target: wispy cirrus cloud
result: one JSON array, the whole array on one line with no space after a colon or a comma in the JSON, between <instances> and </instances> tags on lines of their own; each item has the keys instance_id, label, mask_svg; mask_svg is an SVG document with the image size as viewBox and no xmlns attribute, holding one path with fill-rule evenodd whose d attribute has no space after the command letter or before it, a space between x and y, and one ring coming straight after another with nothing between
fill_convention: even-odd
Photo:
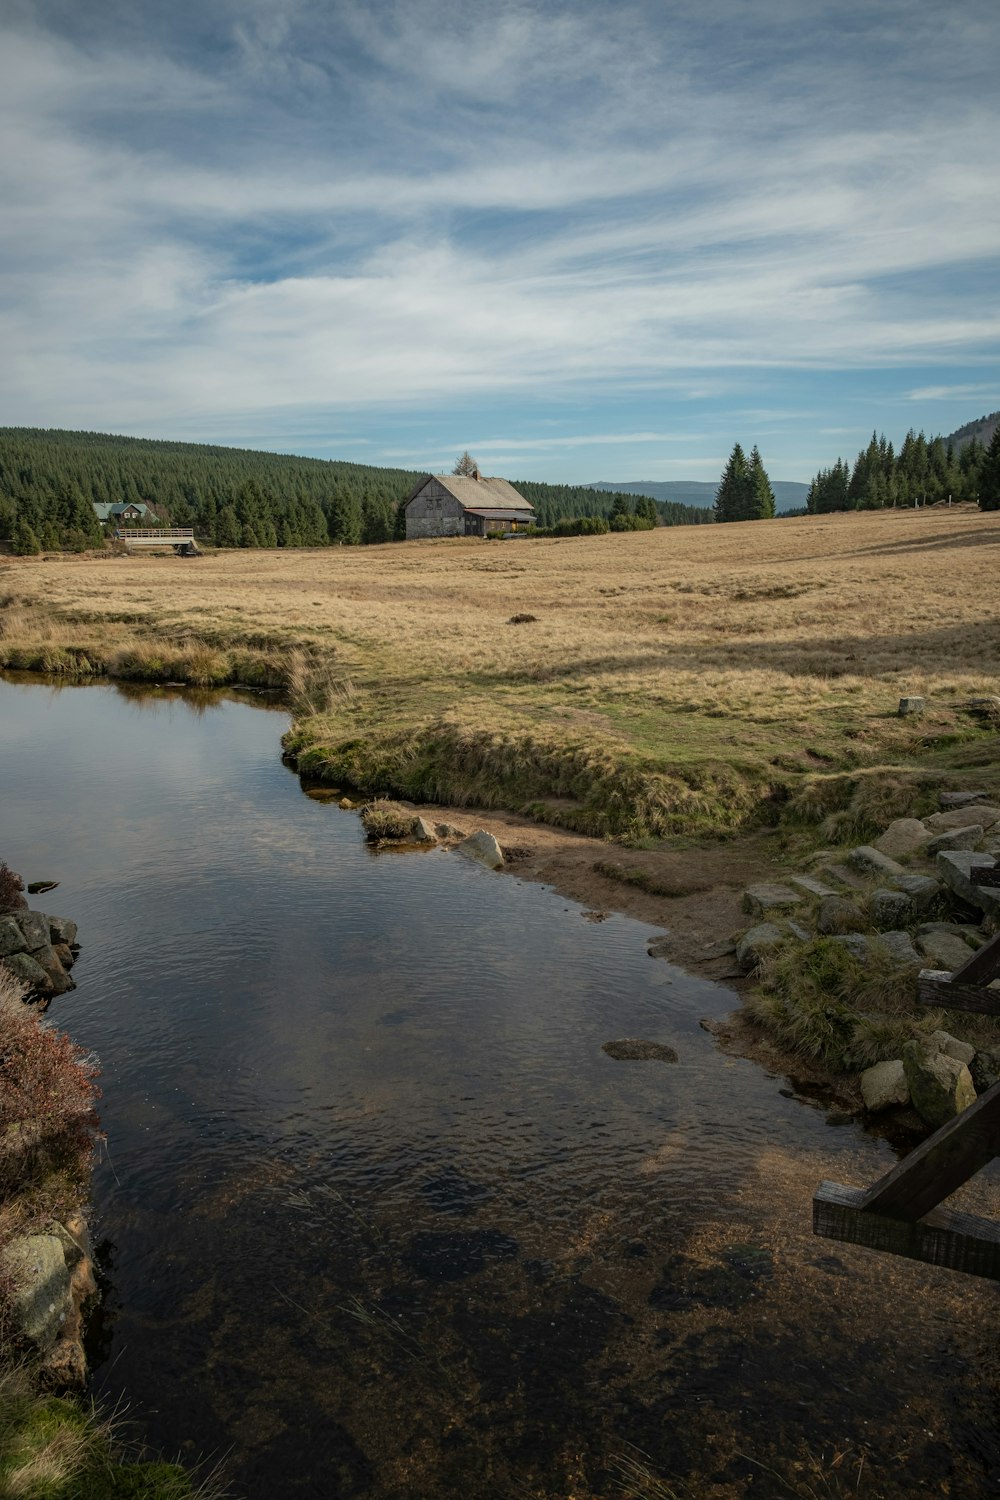
<instances>
[{"instance_id":1,"label":"wispy cirrus cloud","mask_svg":"<svg viewBox=\"0 0 1000 1500\"><path fill-rule=\"evenodd\" d=\"M378 425L390 411L572 400L592 414L560 440L531 432L488 451L552 456L673 441L679 399L731 404L733 416L781 383L823 408L843 371L897 371L898 391L925 407L990 390L967 373L998 361L1000 308L972 290L1000 260L1000 195L995 191L1000 122L988 54L1000 31L993 6L961 0L942 28L918 0L888 0L878 8L816 2L804 35L800 3L625 4L615 8L508 0L489 10L440 0L393 3L144 3L82 18L49 0L17 0L0 26L0 202L0 333L7 355L0 391L6 421L171 431L171 424L209 436L256 413L294 433L304 412L322 410ZM609 425L608 413L626 392L651 426ZM718 441L701 422L713 464Z\"/></svg>"}]
</instances>

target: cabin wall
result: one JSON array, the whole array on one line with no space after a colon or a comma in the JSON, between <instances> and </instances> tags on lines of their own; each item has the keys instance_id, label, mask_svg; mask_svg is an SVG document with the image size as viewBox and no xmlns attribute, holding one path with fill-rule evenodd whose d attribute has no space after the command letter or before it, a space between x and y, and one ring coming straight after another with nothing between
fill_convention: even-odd
<instances>
[{"instance_id":1,"label":"cabin wall","mask_svg":"<svg viewBox=\"0 0 1000 1500\"><path fill-rule=\"evenodd\" d=\"M430 479L406 506L406 540L430 537L460 536L465 534L465 512L461 504L434 479Z\"/></svg>"}]
</instances>

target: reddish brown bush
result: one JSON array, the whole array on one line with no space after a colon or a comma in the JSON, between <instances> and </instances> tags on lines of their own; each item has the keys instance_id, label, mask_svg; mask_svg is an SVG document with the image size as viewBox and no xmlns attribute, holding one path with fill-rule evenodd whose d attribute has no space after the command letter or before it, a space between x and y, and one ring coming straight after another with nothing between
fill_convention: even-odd
<instances>
[{"instance_id":1,"label":"reddish brown bush","mask_svg":"<svg viewBox=\"0 0 1000 1500\"><path fill-rule=\"evenodd\" d=\"M21 904L21 894L24 888L23 882L20 876L9 868L5 862L0 861L0 912L14 909Z\"/></svg>"},{"instance_id":2,"label":"reddish brown bush","mask_svg":"<svg viewBox=\"0 0 1000 1500\"><path fill-rule=\"evenodd\" d=\"M43 1023L31 1009L20 1002L20 989L0 972L0 1200L35 1184L55 1172L72 1184L85 1184L99 1127L95 1106L99 1096L97 1059L72 1042L68 1036Z\"/></svg>"}]
</instances>

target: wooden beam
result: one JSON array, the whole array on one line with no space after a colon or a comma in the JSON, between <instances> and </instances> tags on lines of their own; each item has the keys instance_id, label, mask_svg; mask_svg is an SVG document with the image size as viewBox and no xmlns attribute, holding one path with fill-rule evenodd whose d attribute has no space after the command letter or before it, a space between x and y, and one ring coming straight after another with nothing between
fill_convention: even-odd
<instances>
[{"instance_id":1,"label":"wooden beam","mask_svg":"<svg viewBox=\"0 0 1000 1500\"><path fill-rule=\"evenodd\" d=\"M944 971L922 970L918 976L916 997L918 1004L935 1007L986 1014L1000 1014L1000 991L992 990L981 985L955 982L952 975Z\"/></svg>"},{"instance_id":2,"label":"wooden beam","mask_svg":"<svg viewBox=\"0 0 1000 1500\"><path fill-rule=\"evenodd\" d=\"M871 1212L863 1207L864 1191L824 1181L815 1195L813 1203L813 1228L816 1235L1000 1281L1000 1224L937 1207L921 1220L909 1221Z\"/></svg>"},{"instance_id":3,"label":"wooden beam","mask_svg":"<svg viewBox=\"0 0 1000 1500\"><path fill-rule=\"evenodd\" d=\"M1000 1153L1000 1086L999 1082L982 1094L977 1100L920 1144L863 1194L863 1207L873 1212L911 1220L920 1219Z\"/></svg>"},{"instance_id":4,"label":"wooden beam","mask_svg":"<svg viewBox=\"0 0 1000 1500\"><path fill-rule=\"evenodd\" d=\"M956 982L987 985L993 980L1000 977L1000 935L997 935L972 954L965 964L952 972L952 981Z\"/></svg>"}]
</instances>

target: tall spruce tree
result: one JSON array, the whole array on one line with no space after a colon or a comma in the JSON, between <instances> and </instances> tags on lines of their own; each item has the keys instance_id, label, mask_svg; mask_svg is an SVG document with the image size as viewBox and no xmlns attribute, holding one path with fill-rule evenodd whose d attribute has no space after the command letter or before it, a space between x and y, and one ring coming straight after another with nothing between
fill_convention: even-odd
<instances>
[{"instance_id":1,"label":"tall spruce tree","mask_svg":"<svg viewBox=\"0 0 1000 1500\"><path fill-rule=\"evenodd\" d=\"M749 498L751 506L746 519L759 519L772 518L775 514L775 498L757 446L752 449L749 467L752 488Z\"/></svg>"},{"instance_id":2,"label":"tall spruce tree","mask_svg":"<svg viewBox=\"0 0 1000 1500\"><path fill-rule=\"evenodd\" d=\"M753 482L747 461L740 444L735 442L717 491L714 506L716 522L727 522L745 519L749 513Z\"/></svg>"},{"instance_id":3,"label":"tall spruce tree","mask_svg":"<svg viewBox=\"0 0 1000 1500\"><path fill-rule=\"evenodd\" d=\"M1000 423L998 423L979 469L979 505L982 510L1000 510Z\"/></svg>"}]
</instances>

